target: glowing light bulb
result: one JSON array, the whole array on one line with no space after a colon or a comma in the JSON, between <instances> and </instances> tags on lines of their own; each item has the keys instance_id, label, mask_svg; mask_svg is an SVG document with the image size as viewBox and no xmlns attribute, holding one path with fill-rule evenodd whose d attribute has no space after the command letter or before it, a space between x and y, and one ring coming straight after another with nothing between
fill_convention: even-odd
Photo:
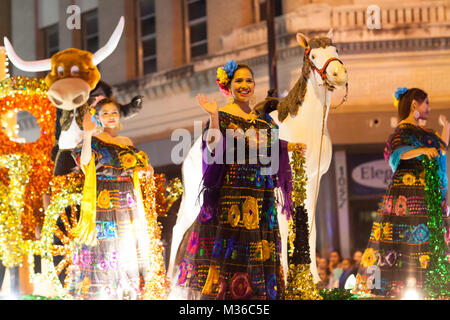
<instances>
[{"instance_id":1,"label":"glowing light bulb","mask_svg":"<svg viewBox=\"0 0 450 320\"><path fill-rule=\"evenodd\" d=\"M403 298L403 300L420 300L420 296L416 290L414 289L409 289L405 291Z\"/></svg>"}]
</instances>

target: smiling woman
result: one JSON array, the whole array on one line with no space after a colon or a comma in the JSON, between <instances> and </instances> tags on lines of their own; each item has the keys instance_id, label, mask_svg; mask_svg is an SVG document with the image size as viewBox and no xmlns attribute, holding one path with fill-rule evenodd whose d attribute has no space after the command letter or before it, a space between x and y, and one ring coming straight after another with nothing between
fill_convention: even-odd
<instances>
[{"instance_id":1,"label":"smiling woman","mask_svg":"<svg viewBox=\"0 0 450 320\"><path fill-rule=\"evenodd\" d=\"M272 163L263 164L259 156L256 162L252 162L255 148L261 153L263 148L269 153L281 158L278 150L272 147L278 140L276 133L278 127L268 114L255 115L250 105L250 99L254 96L255 84L251 68L246 65L240 65L231 60L224 66L218 69L217 82L222 93L230 97L229 103L219 110L216 100L211 103L202 93L197 96L199 104L211 117L204 134L203 152L213 151L217 156L228 154L234 155L232 161L221 159L215 163L209 164L203 163L204 174L202 190L203 202L198 218L186 233L178 249L178 261L172 262L178 266L178 274L172 274L174 286L172 293L172 298L204 299L280 299L284 291L284 282L281 264L281 242L277 214L274 188L277 182L292 174L282 170L265 175ZM254 130L257 134L252 138L245 133L230 137L230 133L238 130L242 132ZM240 158L239 146L242 142L245 146L245 155ZM284 203L292 203L285 199L291 199L288 192L284 192ZM281 148L280 153L284 153L287 160L287 148ZM285 180L279 184L284 186L290 183ZM285 213L292 209L288 204Z\"/></svg>"}]
</instances>

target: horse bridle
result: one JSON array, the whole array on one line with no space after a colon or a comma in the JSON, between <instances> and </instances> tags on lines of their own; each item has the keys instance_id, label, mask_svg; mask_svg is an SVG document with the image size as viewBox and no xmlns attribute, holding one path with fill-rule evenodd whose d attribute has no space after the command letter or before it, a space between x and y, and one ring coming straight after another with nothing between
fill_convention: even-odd
<instances>
[{"instance_id":1,"label":"horse bridle","mask_svg":"<svg viewBox=\"0 0 450 320\"><path fill-rule=\"evenodd\" d=\"M320 170L322 154L323 146L323 141L325 130L325 122L327 105L326 98L325 99L323 109L323 116L322 123L321 138L319 152L317 172L316 179L316 185L314 203L313 215L309 232L308 237L308 241L312 235L313 225L314 225L317 207L316 208L317 203L319 183L320 179ZM343 65L342 61L336 57L332 57L327 60L321 69L317 68L317 67L311 60L309 56L312 49L309 46L305 51L304 61L307 61L310 65L312 70L313 70L319 74L324 84L325 91L334 91L335 87L329 83L327 74L326 70L331 62L336 61L340 62ZM340 106L346 102L348 94L348 81L346 84L346 93L341 102L338 106L331 108L336 109Z\"/></svg>"},{"instance_id":2,"label":"horse bridle","mask_svg":"<svg viewBox=\"0 0 450 320\"><path fill-rule=\"evenodd\" d=\"M322 68L320 69L316 66L310 58L310 53L312 49L313 48L309 47L305 49L304 58L310 65L312 70L318 73L322 80L326 88L330 91L334 91L335 87L329 82L327 73L326 71L330 63L334 61L337 61L343 65L342 61L336 57L332 57L327 60L324 64ZM348 81L345 86L346 86L346 93L342 100L340 104L335 107L331 107L332 109L336 109L347 101L348 93Z\"/></svg>"}]
</instances>

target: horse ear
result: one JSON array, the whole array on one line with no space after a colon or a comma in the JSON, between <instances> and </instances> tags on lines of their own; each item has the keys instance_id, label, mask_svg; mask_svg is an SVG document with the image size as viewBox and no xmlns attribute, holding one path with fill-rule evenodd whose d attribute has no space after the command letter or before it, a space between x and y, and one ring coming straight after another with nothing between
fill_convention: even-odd
<instances>
[{"instance_id":1,"label":"horse ear","mask_svg":"<svg viewBox=\"0 0 450 320\"><path fill-rule=\"evenodd\" d=\"M302 46L303 48L307 48L309 47L308 43L308 39L307 38L304 34L300 33L297 33L296 36L297 41L301 47Z\"/></svg>"},{"instance_id":2,"label":"horse ear","mask_svg":"<svg viewBox=\"0 0 450 320\"><path fill-rule=\"evenodd\" d=\"M332 28L328 31L327 36L330 40L332 40L333 36L333 28Z\"/></svg>"}]
</instances>

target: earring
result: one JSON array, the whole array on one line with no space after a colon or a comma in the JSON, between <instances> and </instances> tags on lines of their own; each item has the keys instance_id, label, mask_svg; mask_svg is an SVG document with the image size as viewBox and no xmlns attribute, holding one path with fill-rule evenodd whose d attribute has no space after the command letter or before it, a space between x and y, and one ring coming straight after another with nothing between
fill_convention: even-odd
<instances>
[{"instance_id":1,"label":"earring","mask_svg":"<svg viewBox=\"0 0 450 320\"><path fill-rule=\"evenodd\" d=\"M123 126L121 122L119 122L119 125L117 129L118 131L122 131L123 130Z\"/></svg>"},{"instance_id":2,"label":"earring","mask_svg":"<svg viewBox=\"0 0 450 320\"><path fill-rule=\"evenodd\" d=\"M250 103L250 105L255 105L256 103L256 98L253 94L253 96L251 96L249 101Z\"/></svg>"},{"instance_id":3,"label":"earring","mask_svg":"<svg viewBox=\"0 0 450 320\"><path fill-rule=\"evenodd\" d=\"M229 95L227 99L227 103L230 104L232 104L234 101L234 97L231 95Z\"/></svg>"},{"instance_id":4,"label":"earring","mask_svg":"<svg viewBox=\"0 0 450 320\"><path fill-rule=\"evenodd\" d=\"M420 112L416 110L415 112L414 110L414 117L416 121L420 118Z\"/></svg>"}]
</instances>

